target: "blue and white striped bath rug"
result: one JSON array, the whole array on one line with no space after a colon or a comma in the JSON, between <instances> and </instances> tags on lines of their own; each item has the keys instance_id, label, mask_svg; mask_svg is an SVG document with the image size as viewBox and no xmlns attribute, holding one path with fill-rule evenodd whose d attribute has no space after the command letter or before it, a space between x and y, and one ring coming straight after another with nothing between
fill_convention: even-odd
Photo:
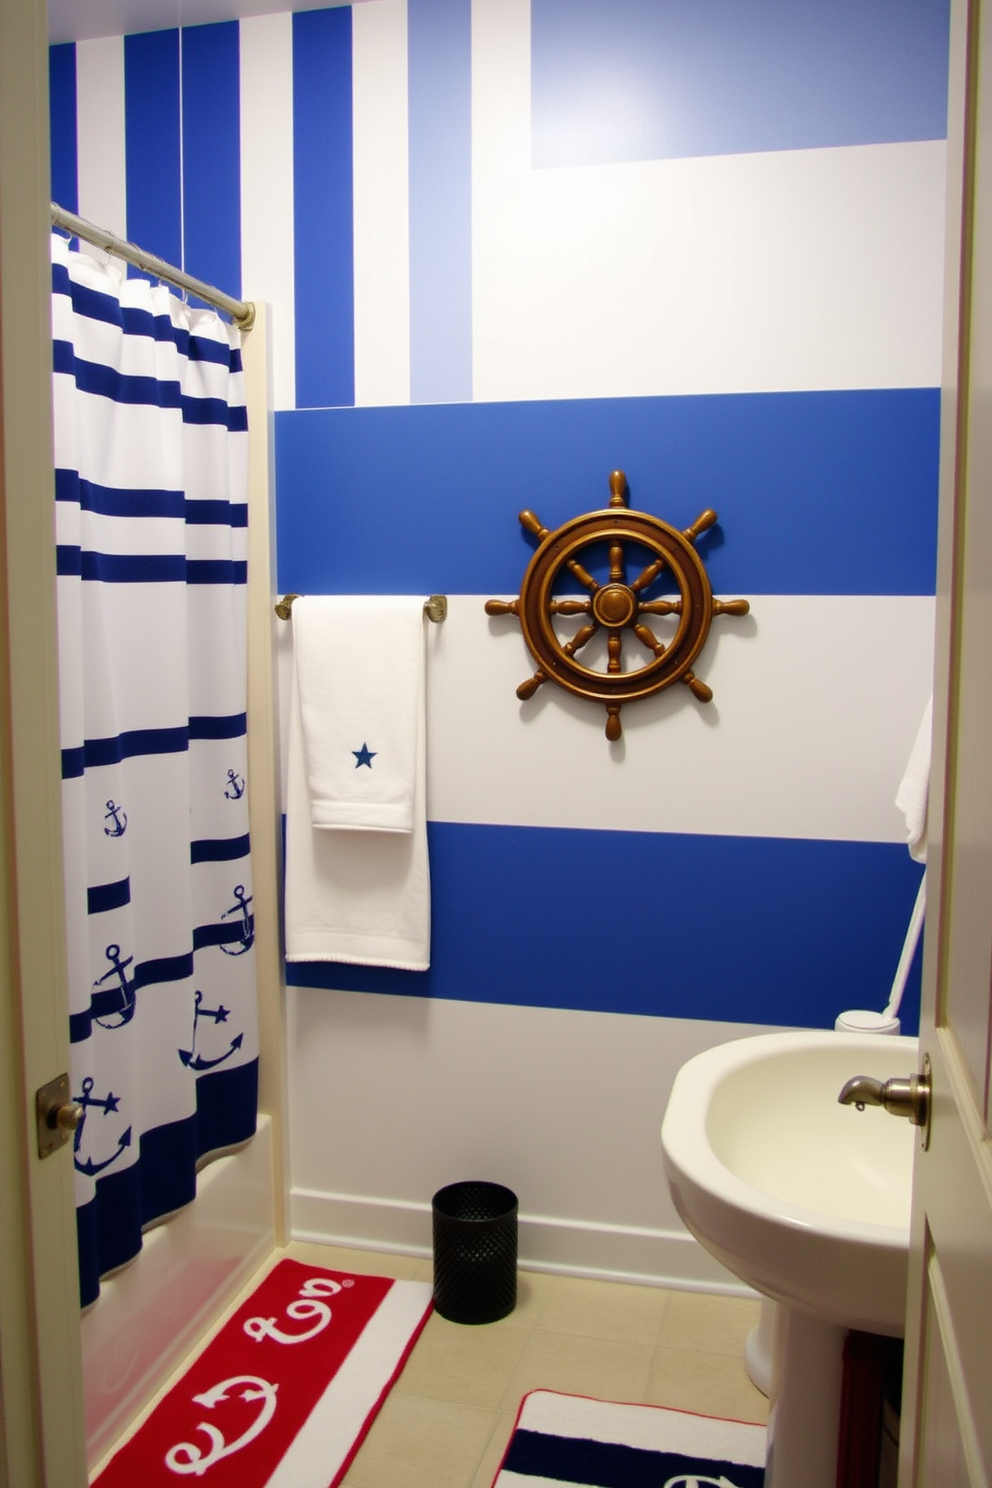
<instances>
[{"instance_id":1,"label":"blue and white striped bath rug","mask_svg":"<svg viewBox=\"0 0 992 1488\"><path fill-rule=\"evenodd\" d=\"M516 1425L493 1488L705 1488L763 1488L766 1441L765 1427L653 1406L621 1404L539 1390L524 1397Z\"/></svg>"}]
</instances>

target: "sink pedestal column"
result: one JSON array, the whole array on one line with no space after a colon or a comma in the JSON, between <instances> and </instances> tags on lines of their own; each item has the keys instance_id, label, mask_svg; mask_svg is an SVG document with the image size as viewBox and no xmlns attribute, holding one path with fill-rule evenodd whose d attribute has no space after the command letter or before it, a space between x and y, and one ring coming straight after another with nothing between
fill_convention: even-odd
<instances>
[{"instance_id":1,"label":"sink pedestal column","mask_svg":"<svg viewBox=\"0 0 992 1488\"><path fill-rule=\"evenodd\" d=\"M747 1336L744 1346L745 1367L749 1377L757 1389L768 1398L771 1392L772 1365L775 1343L778 1304L769 1297L762 1297L759 1321Z\"/></svg>"},{"instance_id":2,"label":"sink pedestal column","mask_svg":"<svg viewBox=\"0 0 992 1488\"><path fill-rule=\"evenodd\" d=\"M848 1329L810 1317L783 1304L777 1308L768 1429L768 1453L765 1488L835 1488L836 1482L844 1344Z\"/></svg>"}]
</instances>

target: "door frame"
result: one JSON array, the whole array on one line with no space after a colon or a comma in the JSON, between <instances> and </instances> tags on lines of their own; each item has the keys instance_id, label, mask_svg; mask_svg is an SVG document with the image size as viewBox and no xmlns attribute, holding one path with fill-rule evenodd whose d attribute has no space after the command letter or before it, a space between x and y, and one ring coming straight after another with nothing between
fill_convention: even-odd
<instances>
[{"instance_id":1,"label":"door frame","mask_svg":"<svg viewBox=\"0 0 992 1488\"><path fill-rule=\"evenodd\" d=\"M47 12L43 0L14 0L0 7L0 592L0 1120L7 1137L0 1147L0 1483L15 1488L82 1488L87 1483L71 1143L44 1161L37 1156L34 1117L35 1089L68 1069L69 1048L62 874L51 421Z\"/></svg>"},{"instance_id":2,"label":"door frame","mask_svg":"<svg viewBox=\"0 0 992 1488\"><path fill-rule=\"evenodd\" d=\"M952 0L949 80L943 360L941 390L940 493L935 647L933 744L928 813L928 932L925 941L920 1046L934 1055L935 1155L917 1153L908 1281L899 1484L916 1483L920 1472L928 1389L928 1273L932 1245L926 1205L934 1195L932 1176L921 1175L921 1163L942 1163L941 1172L957 1176L959 1165L988 1174L988 1163L974 1162L987 1139L971 1118L967 1070L943 1016L948 987L955 808L960 731L959 704L967 503L965 483L970 480L968 435L974 273L977 265L974 237L980 46L984 48L986 76L991 41L981 34L982 0ZM981 1452L974 1421L958 1420L959 1442L965 1453L958 1466L974 1475ZM954 1197L955 1207L966 1214L983 1211L975 1233L987 1238L989 1192L986 1180L984 1192ZM988 1380L974 1380L974 1359L955 1358L956 1381L987 1391Z\"/></svg>"}]
</instances>

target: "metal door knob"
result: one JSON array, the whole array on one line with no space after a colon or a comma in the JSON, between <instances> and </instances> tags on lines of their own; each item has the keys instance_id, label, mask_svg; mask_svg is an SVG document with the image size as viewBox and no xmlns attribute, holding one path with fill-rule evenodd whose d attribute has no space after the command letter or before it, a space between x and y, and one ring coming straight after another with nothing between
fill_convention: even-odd
<instances>
[{"instance_id":1,"label":"metal door knob","mask_svg":"<svg viewBox=\"0 0 992 1488\"><path fill-rule=\"evenodd\" d=\"M37 1090L35 1103L38 1156L45 1158L68 1142L85 1117L85 1107L71 1098L68 1075L64 1074Z\"/></svg>"},{"instance_id":2,"label":"metal door knob","mask_svg":"<svg viewBox=\"0 0 992 1488\"><path fill-rule=\"evenodd\" d=\"M74 1133L85 1115L84 1107L78 1103L70 1101L58 1105L49 1110L47 1117L47 1123L52 1130L57 1129L65 1133Z\"/></svg>"}]
</instances>

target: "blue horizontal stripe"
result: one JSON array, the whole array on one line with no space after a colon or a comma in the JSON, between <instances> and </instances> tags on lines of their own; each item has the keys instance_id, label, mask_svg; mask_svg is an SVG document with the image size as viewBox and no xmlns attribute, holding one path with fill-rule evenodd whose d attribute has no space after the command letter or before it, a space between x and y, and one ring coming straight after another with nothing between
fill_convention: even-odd
<instances>
[{"instance_id":1,"label":"blue horizontal stripe","mask_svg":"<svg viewBox=\"0 0 992 1488\"><path fill-rule=\"evenodd\" d=\"M232 406L219 399L183 397L183 423L198 425L216 424L226 426L230 432L245 432L248 428L246 407L239 405Z\"/></svg>"},{"instance_id":2,"label":"blue horizontal stripe","mask_svg":"<svg viewBox=\"0 0 992 1488\"><path fill-rule=\"evenodd\" d=\"M245 1141L254 1134L256 1127L258 1072L258 1060L254 1059L243 1064L218 1069L199 1075L197 1079L197 1154L199 1158Z\"/></svg>"},{"instance_id":3,"label":"blue horizontal stripe","mask_svg":"<svg viewBox=\"0 0 992 1488\"><path fill-rule=\"evenodd\" d=\"M186 579L189 584L212 585L244 585L247 581L247 563L243 560L200 560L186 559Z\"/></svg>"},{"instance_id":4,"label":"blue horizontal stripe","mask_svg":"<svg viewBox=\"0 0 992 1488\"><path fill-rule=\"evenodd\" d=\"M140 1136L140 1161L98 1177L95 1198L76 1209L81 1306L87 1306L99 1296L99 1278L118 1269L141 1251L143 1228L192 1201L196 1191L196 1162L203 1157L246 1142L256 1131L258 1060L199 1074L196 1083L196 1114L151 1129Z\"/></svg>"},{"instance_id":5,"label":"blue horizontal stripe","mask_svg":"<svg viewBox=\"0 0 992 1488\"><path fill-rule=\"evenodd\" d=\"M78 503L82 510L100 515L142 518L148 517L188 519L187 507L193 503L187 503L181 490L130 488L112 488L80 477L77 471L63 468L55 471L55 493L57 501Z\"/></svg>"},{"instance_id":6,"label":"blue horizontal stripe","mask_svg":"<svg viewBox=\"0 0 992 1488\"><path fill-rule=\"evenodd\" d=\"M133 979L128 985L130 990L136 993L143 988L159 984L180 981L192 976L194 960L192 951L173 956L157 958L140 963L135 967ZM87 1010L70 1015L70 1042L82 1042L91 1035L93 1022L100 1018L112 1018L121 1011L121 991L119 986L94 990Z\"/></svg>"},{"instance_id":7,"label":"blue horizontal stripe","mask_svg":"<svg viewBox=\"0 0 992 1488\"><path fill-rule=\"evenodd\" d=\"M55 262L52 267L53 281L53 293L69 295L75 315L99 322L116 326L127 334L142 335L157 340L172 340L175 332L169 317L165 314L154 316L148 311L135 307L123 307L115 296L73 280L65 264Z\"/></svg>"},{"instance_id":8,"label":"blue horizontal stripe","mask_svg":"<svg viewBox=\"0 0 992 1488\"><path fill-rule=\"evenodd\" d=\"M71 342L55 339L52 344L53 364L53 371L57 374L73 374L75 361L74 356L74 349Z\"/></svg>"},{"instance_id":9,"label":"blue horizontal stripe","mask_svg":"<svg viewBox=\"0 0 992 1488\"><path fill-rule=\"evenodd\" d=\"M129 584L160 583L214 584L239 585L247 583L247 562L242 560L192 560L180 555L131 555L107 554L61 544L56 547L56 571L59 576L80 577L86 581Z\"/></svg>"},{"instance_id":10,"label":"blue horizontal stripe","mask_svg":"<svg viewBox=\"0 0 992 1488\"><path fill-rule=\"evenodd\" d=\"M205 948L238 943L242 936L242 920L236 916L234 920L195 927L192 933L192 950L174 955L151 959L137 964L129 988L134 992L161 984L173 983L192 977L194 970L194 952ZM79 1042L91 1036L93 1022L100 1017L111 1018L120 1011L121 992L119 987L96 989L92 993L89 1009L70 1015L70 1042Z\"/></svg>"},{"instance_id":11,"label":"blue horizontal stripe","mask_svg":"<svg viewBox=\"0 0 992 1488\"><path fill-rule=\"evenodd\" d=\"M248 528L248 503L238 503L222 500L200 499L186 499L184 514L187 525L220 525L235 528Z\"/></svg>"},{"instance_id":12,"label":"blue horizontal stripe","mask_svg":"<svg viewBox=\"0 0 992 1488\"><path fill-rule=\"evenodd\" d=\"M154 985L182 980L193 975L193 957L191 952L167 957L155 958L138 964L135 971L134 982L135 990Z\"/></svg>"},{"instance_id":13,"label":"blue horizontal stripe","mask_svg":"<svg viewBox=\"0 0 992 1488\"><path fill-rule=\"evenodd\" d=\"M130 902L131 898L129 877L122 880L88 888L87 893L87 908L90 915L102 913L122 907Z\"/></svg>"},{"instance_id":14,"label":"blue horizontal stripe","mask_svg":"<svg viewBox=\"0 0 992 1488\"><path fill-rule=\"evenodd\" d=\"M193 425L219 425L233 432L242 432L247 429L247 412L243 405L230 406L219 398L196 398L183 394L178 381L120 373L116 369L75 356L71 343L57 340L53 344L53 363L55 372L73 376L78 389L87 394L105 397L124 406L147 406L180 412L183 423Z\"/></svg>"},{"instance_id":15,"label":"blue horizontal stripe","mask_svg":"<svg viewBox=\"0 0 992 1488\"><path fill-rule=\"evenodd\" d=\"M124 405L146 405L173 410L181 410L183 401L179 382L138 375L124 374L104 364L89 361L72 354L72 369L62 366L62 353L60 348L56 371L71 370L80 391L105 397Z\"/></svg>"},{"instance_id":16,"label":"blue horizontal stripe","mask_svg":"<svg viewBox=\"0 0 992 1488\"><path fill-rule=\"evenodd\" d=\"M214 924L196 927L193 934L194 951L209 947L235 944L241 942L243 934L243 924L239 917L225 922L219 922Z\"/></svg>"},{"instance_id":17,"label":"blue horizontal stripe","mask_svg":"<svg viewBox=\"0 0 992 1488\"><path fill-rule=\"evenodd\" d=\"M62 779L79 778L86 770L119 763L124 759L141 756L185 752L191 740L231 739L242 737L246 734L246 713L232 715L198 715L189 718L187 726L126 731L116 736L86 740L84 744L62 750Z\"/></svg>"},{"instance_id":18,"label":"blue horizontal stripe","mask_svg":"<svg viewBox=\"0 0 992 1488\"><path fill-rule=\"evenodd\" d=\"M847 146L945 137L949 26L949 0L832 0L827 4L797 4L792 0L690 0L664 4L643 0L531 0L532 147L535 166L574 166L646 159Z\"/></svg>"},{"instance_id":19,"label":"blue horizontal stripe","mask_svg":"<svg viewBox=\"0 0 992 1488\"><path fill-rule=\"evenodd\" d=\"M61 778L65 780L81 777L85 772L86 765L84 745L61 749Z\"/></svg>"},{"instance_id":20,"label":"blue horizontal stripe","mask_svg":"<svg viewBox=\"0 0 992 1488\"><path fill-rule=\"evenodd\" d=\"M67 266L63 263L58 261L52 261L52 289L53 295L63 294L68 295L72 294L73 285L70 279Z\"/></svg>"},{"instance_id":21,"label":"blue horizontal stripe","mask_svg":"<svg viewBox=\"0 0 992 1488\"><path fill-rule=\"evenodd\" d=\"M99 1278L121 1267L141 1250L143 1228L192 1200L196 1192L195 1163L203 1156L247 1141L256 1129L258 1059L235 1066L209 1071L196 1078L196 1115L150 1129L140 1137L140 1161L96 1179L96 1198L76 1209L81 1306L89 1305L99 1294Z\"/></svg>"},{"instance_id":22,"label":"blue horizontal stripe","mask_svg":"<svg viewBox=\"0 0 992 1488\"><path fill-rule=\"evenodd\" d=\"M208 362L227 367L232 374L242 372L242 357L240 349L206 336L194 335L184 331L188 341L185 352L191 362ZM181 352L184 350L183 341L176 339Z\"/></svg>"},{"instance_id":23,"label":"blue horizontal stripe","mask_svg":"<svg viewBox=\"0 0 992 1488\"><path fill-rule=\"evenodd\" d=\"M195 1165L196 1161L197 1117L193 1115L142 1133L138 1146L139 1160L101 1175L96 1181L96 1197L76 1209L81 1305L85 1307L99 1297L99 1278L118 1269L136 1256L142 1247L142 1227L191 1202L196 1192Z\"/></svg>"},{"instance_id":24,"label":"blue horizontal stripe","mask_svg":"<svg viewBox=\"0 0 992 1488\"><path fill-rule=\"evenodd\" d=\"M603 1488L657 1488L666 1483L690 1484L698 1477L701 1482L733 1484L733 1488L763 1488L765 1467L743 1465L720 1459L703 1458L664 1451L656 1451L590 1439L565 1437L518 1428L514 1433L502 1468L507 1472L537 1479Z\"/></svg>"},{"instance_id":25,"label":"blue horizontal stripe","mask_svg":"<svg viewBox=\"0 0 992 1488\"><path fill-rule=\"evenodd\" d=\"M57 501L79 504L82 510L108 516L136 518L176 518L184 520L187 525L218 525L246 529L248 520L248 504L215 499L188 499L181 490L107 487L81 477L77 471L65 468L55 470L55 495Z\"/></svg>"},{"instance_id":26,"label":"blue horizontal stripe","mask_svg":"<svg viewBox=\"0 0 992 1488\"><path fill-rule=\"evenodd\" d=\"M849 1007L884 1008L917 892L921 870L899 844L489 826L431 822L429 832L432 904L431 967L423 973L323 963L288 963L287 978L294 985L591 1011L831 1028L838 1013ZM918 964L903 1005L905 1030L916 1032L919 1001Z\"/></svg>"},{"instance_id":27,"label":"blue horizontal stripe","mask_svg":"<svg viewBox=\"0 0 992 1488\"><path fill-rule=\"evenodd\" d=\"M177 727L126 731L117 736L86 740L83 746L63 751L63 779L83 774L83 770L119 763L126 758L158 754L184 752L188 746L188 729L182 725ZM65 768L69 760L73 766L72 770Z\"/></svg>"},{"instance_id":28,"label":"blue horizontal stripe","mask_svg":"<svg viewBox=\"0 0 992 1488\"><path fill-rule=\"evenodd\" d=\"M191 716L189 720L189 740L209 740L242 738L247 732L246 713L242 712L234 715L201 715Z\"/></svg>"},{"instance_id":29,"label":"blue horizontal stripe","mask_svg":"<svg viewBox=\"0 0 992 1488\"><path fill-rule=\"evenodd\" d=\"M609 503L608 474L618 466L627 472L631 504L683 529L707 506L717 510L721 522L698 543L716 594L933 594L935 586L940 390L914 389L610 399L283 411L276 414L279 587L303 593L400 593L432 590L490 595L516 593L535 546L515 519L519 508L532 505L547 528ZM341 501L341 491L362 491L362 501Z\"/></svg>"},{"instance_id":30,"label":"blue horizontal stripe","mask_svg":"<svg viewBox=\"0 0 992 1488\"><path fill-rule=\"evenodd\" d=\"M134 555L107 554L59 544L56 551L57 573L61 576L76 576L88 581L108 583L185 583L187 560L181 555Z\"/></svg>"},{"instance_id":31,"label":"blue horizontal stripe","mask_svg":"<svg viewBox=\"0 0 992 1488\"><path fill-rule=\"evenodd\" d=\"M78 1043L90 1037L94 1020L103 1017L111 1017L120 1010L120 990L101 990L92 996L89 1008L85 1011L71 1014L69 1020L70 1043Z\"/></svg>"},{"instance_id":32,"label":"blue horizontal stripe","mask_svg":"<svg viewBox=\"0 0 992 1488\"><path fill-rule=\"evenodd\" d=\"M65 577L80 577L82 572L82 563L81 550L78 546L72 545L59 544L56 548L56 571L58 576Z\"/></svg>"},{"instance_id":33,"label":"blue horizontal stripe","mask_svg":"<svg viewBox=\"0 0 992 1488\"><path fill-rule=\"evenodd\" d=\"M75 315L118 327L124 335L144 337L159 342L172 342L180 354L192 362L208 363L228 367L232 373L242 372L242 359L240 349L211 337L191 333L186 327L174 324L168 313L155 314L139 307L121 305L116 297L72 280L65 264L54 263L52 267L53 293L69 295Z\"/></svg>"},{"instance_id":34,"label":"blue horizontal stripe","mask_svg":"<svg viewBox=\"0 0 992 1488\"><path fill-rule=\"evenodd\" d=\"M190 863L233 861L247 856L250 851L250 837L247 833L237 837L226 839L197 839L190 843Z\"/></svg>"}]
</instances>

